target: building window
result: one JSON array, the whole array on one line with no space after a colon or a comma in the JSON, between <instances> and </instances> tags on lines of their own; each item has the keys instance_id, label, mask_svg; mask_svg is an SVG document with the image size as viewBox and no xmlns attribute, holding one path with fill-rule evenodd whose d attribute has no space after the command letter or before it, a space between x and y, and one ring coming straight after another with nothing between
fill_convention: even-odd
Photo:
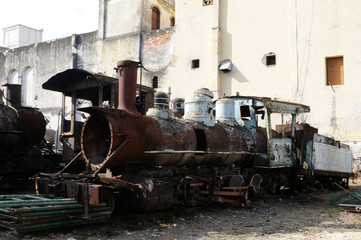
<instances>
[{"instance_id":1,"label":"building window","mask_svg":"<svg viewBox=\"0 0 361 240\"><path fill-rule=\"evenodd\" d=\"M8 83L11 84L20 84L18 72L16 70L12 70L9 75L9 78Z\"/></svg>"},{"instance_id":2,"label":"building window","mask_svg":"<svg viewBox=\"0 0 361 240\"><path fill-rule=\"evenodd\" d=\"M158 88L158 77L156 76L154 76L152 80L152 87L155 88L153 89Z\"/></svg>"},{"instance_id":3,"label":"building window","mask_svg":"<svg viewBox=\"0 0 361 240\"><path fill-rule=\"evenodd\" d=\"M213 0L202 0L203 4L203 6L212 5L213 4Z\"/></svg>"},{"instance_id":4,"label":"building window","mask_svg":"<svg viewBox=\"0 0 361 240\"><path fill-rule=\"evenodd\" d=\"M272 67L276 65L276 54L272 52L269 53L264 55L262 59L262 63L268 67Z\"/></svg>"},{"instance_id":5,"label":"building window","mask_svg":"<svg viewBox=\"0 0 361 240\"><path fill-rule=\"evenodd\" d=\"M33 104L34 93L33 92L33 71L31 67L28 67L24 72L22 82L22 106L32 106Z\"/></svg>"},{"instance_id":6,"label":"building window","mask_svg":"<svg viewBox=\"0 0 361 240\"><path fill-rule=\"evenodd\" d=\"M194 69L199 68L200 64L200 60L199 59L195 59L193 60L192 61L191 65L192 69Z\"/></svg>"},{"instance_id":7,"label":"building window","mask_svg":"<svg viewBox=\"0 0 361 240\"><path fill-rule=\"evenodd\" d=\"M276 65L276 56L274 55L270 55L266 57L266 65L268 66L272 65Z\"/></svg>"},{"instance_id":8,"label":"building window","mask_svg":"<svg viewBox=\"0 0 361 240\"><path fill-rule=\"evenodd\" d=\"M160 28L160 12L158 8L157 7L153 7L152 10L152 30L155 30Z\"/></svg>"},{"instance_id":9,"label":"building window","mask_svg":"<svg viewBox=\"0 0 361 240\"><path fill-rule=\"evenodd\" d=\"M343 60L343 56L339 57L332 57L326 58L326 64L327 76L326 85L343 85L344 83L344 73Z\"/></svg>"},{"instance_id":10,"label":"building window","mask_svg":"<svg viewBox=\"0 0 361 240\"><path fill-rule=\"evenodd\" d=\"M171 27L175 25L175 18L173 17L171 17L170 21L170 25Z\"/></svg>"},{"instance_id":11,"label":"building window","mask_svg":"<svg viewBox=\"0 0 361 240\"><path fill-rule=\"evenodd\" d=\"M244 120L251 120L251 118L250 109L248 105L242 105L244 106L240 106L240 111L241 119Z\"/></svg>"}]
</instances>

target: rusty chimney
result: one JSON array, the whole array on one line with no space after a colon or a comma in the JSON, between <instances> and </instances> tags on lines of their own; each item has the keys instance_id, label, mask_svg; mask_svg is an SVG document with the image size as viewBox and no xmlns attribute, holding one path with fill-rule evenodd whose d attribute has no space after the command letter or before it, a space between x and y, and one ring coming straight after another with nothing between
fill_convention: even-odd
<instances>
[{"instance_id":1,"label":"rusty chimney","mask_svg":"<svg viewBox=\"0 0 361 240\"><path fill-rule=\"evenodd\" d=\"M119 86L118 109L127 111L127 112L135 114L139 114L136 109L136 99L137 77L137 69L140 63L128 60L123 61L118 61L117 65L117 69L119 76Z\"/></svg>"}]
</instances>

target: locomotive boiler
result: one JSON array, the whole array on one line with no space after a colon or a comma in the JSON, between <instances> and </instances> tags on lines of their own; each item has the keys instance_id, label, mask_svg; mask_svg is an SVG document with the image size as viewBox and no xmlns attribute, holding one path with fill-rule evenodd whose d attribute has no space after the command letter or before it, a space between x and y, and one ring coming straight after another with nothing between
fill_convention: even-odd
<instances>
[{"instance_id":1,"label":"locomotive boiler","mask_svg":"<svg viewBox=\"0 0 361 240\"><path fill-rule=\"evenodd\" d=\"M128 164L141 164L145 166L165 166L195 164L197 165L228 164L240 163L246 160L245 153L254 152L254 143L250 132L244 127L236 126L235 118L232 125L227 125L227 120L216 124L212 109L212 101L213 95L208 89L199 89L191 97L186 100L184 119L174 118L168 106L168 100L156 104L156 108L149 110L146 117L142 115L135 109L137 69L138 64L130 61L122 61L118 63L119 81L119 102L117 110L106 110L94 107L80 110L87 112L91 115L84 123L81 138L82 153L85 160L95 170L106 164L114 173L121 169Z\"/></svg>"}]
</instances>

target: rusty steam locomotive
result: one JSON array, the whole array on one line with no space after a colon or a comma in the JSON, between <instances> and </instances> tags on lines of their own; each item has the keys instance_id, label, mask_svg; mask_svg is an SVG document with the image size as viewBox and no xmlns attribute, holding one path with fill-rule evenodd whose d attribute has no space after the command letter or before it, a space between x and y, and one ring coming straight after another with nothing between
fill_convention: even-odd
<instances>
[{"instance_id":1,"label":"rusty steam locomotive","mask_svg":"<svg viewBox=\"0 0 361 240\"><path fill-rule=\"evenodd\" d=\"M25 180L32 176L39 171L43 170L44 160L41 149L37 146L43 139L46 129L46 122L44 116L38 109L21 106L20 91L21 93L21 85L11 84L7 84L9 106L4 103L3 98L3 93L1 90L0 97L0 162L1 166L0 171L0 186L5 188L8 187L9 183L13 183L17 180Z\"/></svg>"},{"instance_id":2,"label":"rusty steam locomotive","mask_svg":"<svg viewBox=\"0 0 361 240\"><path fill-rule=\"evenodd\" d=\"M327 182L337 182L347 184L352 168L351 152L347 146L326 137L317 134L317 129L305 124L297 124L297 115L309 112L310 108L306 105L277 101L266 98L236 96L223 98L213 101L213 94L207 89L199 89L185 99L185 115L181 118L174 117L174 112L169 107L168 96L164 93L155 93L155 108L148 102L153 100L154 91L136 83L139 63L128 61L119 61L117 67L120 81L74 69L57 74L44 84L44 88L60 92L72 98L72 117L70 131L62 134L73 145L74 157L64 169L54 174L40 174L36 179L37 192L53 197L72 197L89 205L107 201L112 207L117 204L123 207L144 210L152 210L166 208L179 203L191 205L210 200L232 203L240 203L248 197L249 191L257 195L261 189L274 191L301 184L295 184L316 177ZM76 110L89 114L78 135L75 130L78 123L75 120ZM86 99L92 103L92 107L75 109L76 99ZM272 129L271 119L274 114L280 114L281 124L276 126L276 130ZM73 172L72 165L76 162L84 163L83 172ZM284 124L286 118L290 123ZM104 103L110 106L105 108ZM329 153L326 157L323 152Z\"/></svg>"}]
</instances>

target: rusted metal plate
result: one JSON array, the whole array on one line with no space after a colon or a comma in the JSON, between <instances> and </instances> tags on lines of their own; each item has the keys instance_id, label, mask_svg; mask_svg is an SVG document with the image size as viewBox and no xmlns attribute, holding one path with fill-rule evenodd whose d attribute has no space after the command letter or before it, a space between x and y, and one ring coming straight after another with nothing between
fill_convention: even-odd
<instances>
[{"instance_id":1,"label":"rusted metal plate","mask_svg":"<svg viewBox=\"0 0 361 240\"><path fill-rule=\"evenodd\" d=\"M86 161L91 163L92 166L95 170L102 166L106 159L126 140L128 141L124 146L109 163L107 167L112 168L116 168L126 163L137 163L144 161L145 157L144 151L156 150L156 146L160 146L161 138L159 127L153 119L146 117L138 117L131 115L126 112L125 116L121 116L117 117L106 114L93 114L85 123L82 132L81 142L83 155ZM117 110L121 112L123 110Z\"/></svg>"},{"instance_id":2,"label":"rusted metal plate","mask_svg":"<svg viewBox=\"0 0 361 240\"><path fill-rule=\"evenodd\" d=\"M272 154L274 157L274 159L271 159L270 164L271 167L279 167L292 166L293 164L292 143L292 139L284 138L283 139L279 138L277 139L272 139Z\"/></svg>"},{"instance_id":3,"label":"rusted metal plate","mask_svg":"<svg viewBox=\"0 0 361 240\"><path fill-rule=\"evenodd\" d=\"M291 114L304 113L310 112L310 107L306 105L296 103L281 101L275 100L265 97L242 96L241 96L233 96L235 97L231 97L236 101L239 101L241 105L248 105L256 107L266 107L270 113L287 113Z\"/></svg>"},{"instance_id":4,"label":"rusted metal plate","mask_svg":"<svg viewBox=\"0 0 361 240\"><path fill-rule=\"evenodd\" d=\"M31 144L34 145L40 142L43 138L45 134L46 128L46 122L43 114L38 110L34 108L29 108L23 107L18 109L19 114L21 121L22 126L22 130L29 133L30 134Z\"/></svg>"},{"instance_id":5,"label":"rusted metal plate","mask_svg":"<svg viewBox=\"0 0 361 240\"><path fill-rule=\"evenodd\" d=\"M312 142L308 142L307 149L306 147L307 155L306 160L309 165L311 169L323 172L336 172L348 174L352 174L352 152L349 147L349 146L338 142L333 139L326 137L321 135L315 134Z\"/></svg>"},{"instance_id":6,"label":"rusted metal plate","mask_svg":"<svg viewBox=\"0 0 361 240\"><path fill-rule=\"evenodd\" d=\"M14 108L6 106L7 105L0 104L0 130L5 131L14 131L19 130L20 122L19 124L18 114L16 110Z\"/></svg>"}]
</instances>

